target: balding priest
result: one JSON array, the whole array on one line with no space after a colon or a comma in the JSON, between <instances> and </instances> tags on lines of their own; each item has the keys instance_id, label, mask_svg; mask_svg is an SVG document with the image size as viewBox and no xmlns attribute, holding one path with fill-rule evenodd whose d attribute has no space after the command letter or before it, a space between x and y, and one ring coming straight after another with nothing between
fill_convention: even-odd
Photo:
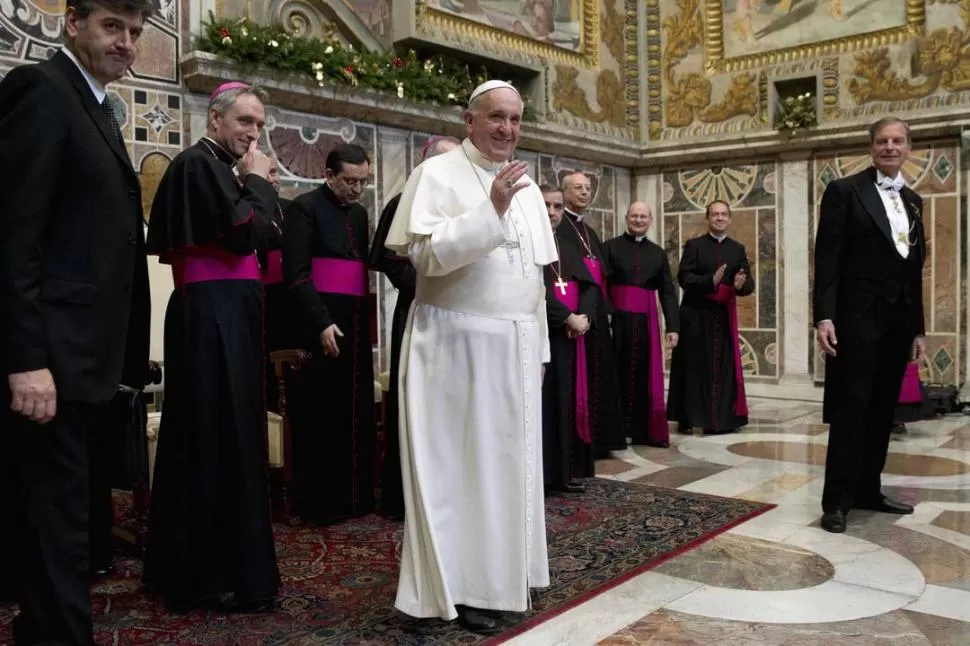
<instances>
[{"instance_id":1,"label":"balding priest","mask_svg":"<svg viewBox=\"0 0 970 646\"><path fill-rule=\"evenodd\" d=\"M464 628L482 634L494 634L504 629L501 611L523 612L530 607L530 588L549 586L542 476L541 379L549 356L543 266L556 260L556 249L541 192L527 174L527 164L511 159L518 141L523 104L518 92L508 83L491 80L474 89L464 118L468 136L457 149L425 161L409 176L385 246L411 258L417 272L416 294L402 343L400 377L400 429L406 520L396 607L410 616L458 620Z\"/></svg>"}]
</instances>

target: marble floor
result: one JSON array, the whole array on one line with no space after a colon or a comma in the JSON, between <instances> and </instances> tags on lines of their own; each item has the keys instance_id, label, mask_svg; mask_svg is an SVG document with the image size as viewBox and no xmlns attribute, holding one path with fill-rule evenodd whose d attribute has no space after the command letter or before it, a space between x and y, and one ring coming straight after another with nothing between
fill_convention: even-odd
<instances>
[{"instance_id":1,"label":"marble floor","mask_svg":"<svg viewBox=\"0 0 970 646\"><path fill-rule=\"evenodd\" d=\"M597 464L601 477L774 503L778 507L507 642L513 645L703 645L816 646L821 645L970 646L970 418L959 415L909 425L907 434L894 436L883 480L885 494L916 506L913 516L896 516L853 510L846 534L829 534L818 527L826 435L818 403L755 399L751 404L750 425L740 434L705 437L672 434L670 449L635 447Z\"/></svg>"}]
</instances>

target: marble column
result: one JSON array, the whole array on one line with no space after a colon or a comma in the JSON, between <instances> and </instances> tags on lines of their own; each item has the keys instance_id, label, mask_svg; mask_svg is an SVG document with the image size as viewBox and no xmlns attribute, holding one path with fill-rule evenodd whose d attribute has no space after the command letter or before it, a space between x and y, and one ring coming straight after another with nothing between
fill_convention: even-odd
<instances>
[{"instance_id":1,"label":"marble column","mask_svg":"<svg viewBox=\"0 0 970 646\"><path fill-rule=\"evenodd\" d=\"M963 351L964 369L963 374L964 380L959 393L959 401L965 407L970 405L970 341L965 337L958 340L958 351ZM960 140L961 149L960 154L960 171L963 175L964 179L961 186L968 187L970 180L970 130L964 130ZM964 209L964 249L970 249L970 226L966 226L970 221L970 199L967 199L965 187L962 201ZM965 260L960 273L960 283L963 287L963 291L958 295L957 303L958 305L970 296L967 290L967 286L970 282L969 271ZM964 306L966 321L966 330L970 330L970 307Z\"/></svg>"},{"instance_id":2,"label":"marble column","mask_svg":"<svg viewBox=\"0 0 970 646\"><path fill-rule=\"evenodd\" d=\"M615 237L625 232L625 216L630 204L637 198L633 195L632 182L632 174L630 170L625 168L617 168L616 173L615 192L615 224L614 231L608 232L607 238Z\"/></svg>"},{"instance_id":3,"label":"marble column","mask_svg":"<svg viewBox=\"0 0 970 646\"><path fill-rule=\"evenodd\" d=\"M781 212L781 244L777 255L782 267L783 284L782 335L779 383L783 385L811 385L810 346L810 331L811 325L809 277L809 241L814 234L814 219L811 215L809 195L810 162L803 152L789 157L782 156L780 166L782 180L779 201Z\"/></svg>"},{"instance_id":4,"label":"marble column","mask_svg":"<svg viewBox=\"0 0 970 646\"><path fill-rule=\"evenodd\" d=\"M378 136L379 158L380 206L381 210L387 202L402 191L409 172L408 132L391 128L380 128ZM375 343L378 347L379 356L375 364L378 373L388 371L390 367L389 356L391 337L391 324L398 293L384 274L380 274L378 301L378 338ZM379 217L380 213L376 213L375 220Z\"/></svg>"}]
</instances>

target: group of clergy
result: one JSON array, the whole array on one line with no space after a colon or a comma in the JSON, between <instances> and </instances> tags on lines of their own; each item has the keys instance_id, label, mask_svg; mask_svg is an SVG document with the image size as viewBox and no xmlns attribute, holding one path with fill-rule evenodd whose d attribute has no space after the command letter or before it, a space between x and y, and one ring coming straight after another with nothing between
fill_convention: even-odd
<instances>
[{"instance_id":1,"label":"group of clergy","mask_svg":"<svg viewBox=\"0 0 970 646\"><path fill-rule=\"evenodd\" d=\"M150 221L146 250L172 266L175 288L167 307L164 336L166 383L151 504L144 581L177 609L208 608L249 611L270 607L279 586L266 486L265 410L278 410L278 395L267 357L275 350L301 348L310 360L286 379L287 412L292 430L292 502L297 516L315 524L327 524L380 511L399 521L405 517L400 450L398 393L402 339L415 293L416 273L408 258L384 246L401 197L389 199L370 245L368 215L360 202L371 173L367 152L352 144L340 144L326 156L325 184L290 201L280 199L278 162L259 151L257 142L266 117L261 91L242 83L225 83L210 97L208 134L174 159L157 190ZM653 214L642 202L629 207L626 234L604 243L583 218L594 194L587 175L567 175L562 188L541 186L559 257L545 268L547 327L551 351L542 393L544 485L547 493L583 491L575 478L592 476L594 459L626 448L628 443L668 446L667 418L709 430L735 429L745 422L733 400L742 400L733 297L753 290L742 246L725 236L731 213L718 202L707 211L711 235L688 242L677 277L686 294L679 310L666 252L645 237ZM391 361L384 447L378 447L373 400L373 314L368 270L385 273L399 292L392 325ZM670 403L664 408L662 343L675 348ZM457 138L433 137L421 152L426 159L461 146ZM666 325L666 339L661 339L658 294Z\"/></svg>"},{"instance_id":2,"label":"group of clergy","mask_svg":"<svg viewBox=\"0 0 970 646\"><path fill-rule=\"evenodd\" d=\"M643 202L632 203L626 213L626 233L603 243L586 218L593 196L591 178L580 171L564 176L561 186L541 185L560 259L546 267L547 309L552 360L543 386L544 476L547 492L581 493L583 486L577 479L593 475L593 460L607 457L610 451L626 449L629 444L669 447L668 421L675 421L683 434L698 428L707 433L734 432L748 422L740 357L735 298L752 294L754 287L743 245L727 236L731 215L729 204L716 200L706 208L708 232L685 243L676 278L685 295L679 305L666 250L646 237L654 219L651 208ZM664 345L672 351L669 396L664 398ZM663 314L663 333L658 308Z\"/></svg>"}]
</instances>

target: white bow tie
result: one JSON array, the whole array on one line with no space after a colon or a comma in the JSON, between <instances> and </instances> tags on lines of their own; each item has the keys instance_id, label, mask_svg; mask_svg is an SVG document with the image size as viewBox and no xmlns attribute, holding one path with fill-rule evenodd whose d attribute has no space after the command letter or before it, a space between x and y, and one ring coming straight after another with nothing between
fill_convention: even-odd
<instances>
[{"instance_id":1,"label":"white bow tie","mask_svg":"<svg viewBox=\"0 0 970 646\"><path fill-rule=\"evenodd\" d=\"M878 180L877 184L881 189L898 192L906 185L901 175L897 175L897 177L892 179L885 176Z\"/></svg>"}]
</instances>

